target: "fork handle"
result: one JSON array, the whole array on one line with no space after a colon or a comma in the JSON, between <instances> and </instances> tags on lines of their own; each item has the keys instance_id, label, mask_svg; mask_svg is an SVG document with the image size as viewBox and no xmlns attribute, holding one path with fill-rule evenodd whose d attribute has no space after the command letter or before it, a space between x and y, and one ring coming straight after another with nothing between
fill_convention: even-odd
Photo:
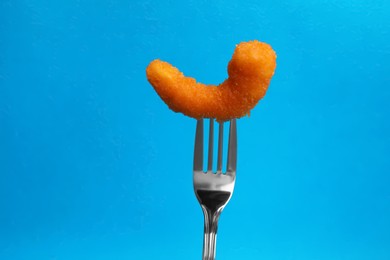
<instances>
[{"instance_id":1,"label":"fork handle","mask_svg":"<svg viewBox=\"0 0 390 260\"><path fill-rule=\"evenodd\" d=\"M202 205L202 209L204 214L204 236L203 251L203 255L202 260L215 260L216 250L216 242L217 234L218 222L220 215L222 211L222 208L213 211Z\"/></svg>"}]
</instances>

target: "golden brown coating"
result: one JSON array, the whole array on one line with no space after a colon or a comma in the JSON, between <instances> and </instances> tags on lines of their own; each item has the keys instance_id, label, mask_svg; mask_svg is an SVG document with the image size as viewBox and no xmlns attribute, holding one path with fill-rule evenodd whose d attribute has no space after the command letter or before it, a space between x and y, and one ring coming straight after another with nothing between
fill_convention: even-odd
<instances>
[{"instance_id":1,"label":"golden brown coating","mask_svg":"<svg viewBox=\"0 0 390 260\"><path fill-rule=\"evenodd\" d=\"M155 60L150 63L146 71L148 80L162 99L173 111L182 113L186 115L197 119L202 118L214 118L219 121L225 121L234 118L239 118L249 114L250 111L265 94L276 67L276 55L270 45L254 40L255 41L243 42L237 45L232 58L228 65L228 78L218 86L208 85L196 82L194 78L184 76L179 70L168 63L160 60Z\"/></svg>"}]
</instances>

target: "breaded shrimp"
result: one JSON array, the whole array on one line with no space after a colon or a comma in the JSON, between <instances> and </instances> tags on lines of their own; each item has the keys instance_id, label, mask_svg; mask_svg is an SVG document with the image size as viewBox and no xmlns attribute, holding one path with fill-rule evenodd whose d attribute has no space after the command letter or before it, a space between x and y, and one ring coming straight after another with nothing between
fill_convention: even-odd
<instances>
[{"instance_id":1,"label":"breaded shrimp","mask_svg":"<svg viewBox=\"0 0 390 260\"><path fill-rule=\"evenodd\" d=\"M254 40L255 41L243 42L237 45L232 58L228 65L228 78L218 86L210 85L199 83L193 78L184 76L179 70L168 63L157 59L151 62L146 70L147 78L158 94L169 107L171 109L176 112L180 112L186 115L197 119L202 118L214 118L218 121L222 122L234 118L239 118L249 114L250 111L265 94L276 67L276 55L270 45Z\"/></svg>"}]
</instances>

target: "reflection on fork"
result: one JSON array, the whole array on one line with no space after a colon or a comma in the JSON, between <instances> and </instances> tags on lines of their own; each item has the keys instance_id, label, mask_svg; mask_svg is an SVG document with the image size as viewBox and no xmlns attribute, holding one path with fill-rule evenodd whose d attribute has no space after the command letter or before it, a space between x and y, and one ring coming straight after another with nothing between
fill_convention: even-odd
<instances>
[{"instance_id":1,"label":"reflection on fork","mask_svg":"<svg viewBox=\"0 0 390 260\"><path fill-rule=\"evenodd\" d=\"M230 120L230 124L226 173L222 173L223 149L223 129L224 123L219 123L217 170L213 172L214 119L210 119L208 154L208 164L206 173L203 169L204 120L200 118L197 122L194 154L193 177L194 192L202 208L204 215L204 229L203 260L214 260L216 249L216 236L219 217L223 209L227 204L233 193L236 176L237 148L237 142L236 119Z\"/></svg>"}]
</instances>

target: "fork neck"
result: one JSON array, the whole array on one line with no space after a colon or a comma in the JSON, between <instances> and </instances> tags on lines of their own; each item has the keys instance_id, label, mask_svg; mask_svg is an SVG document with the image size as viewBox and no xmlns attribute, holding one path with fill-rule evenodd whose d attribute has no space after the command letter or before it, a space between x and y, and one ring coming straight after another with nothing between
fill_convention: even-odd
<instances>
[{"instance_id":1,"label":"fork neck","mask_svg":"<svg viewBox=\"0 0 390 260\"><path fill-rule=\"evenodd\" d=\"M218 221L223 208L223 207L211 209L202 205L202 209L204 214L204 234L203 255L202 260L213 260L215 259L216 251L216 242L218 225Z\"/></svg>"}]
</instances>

